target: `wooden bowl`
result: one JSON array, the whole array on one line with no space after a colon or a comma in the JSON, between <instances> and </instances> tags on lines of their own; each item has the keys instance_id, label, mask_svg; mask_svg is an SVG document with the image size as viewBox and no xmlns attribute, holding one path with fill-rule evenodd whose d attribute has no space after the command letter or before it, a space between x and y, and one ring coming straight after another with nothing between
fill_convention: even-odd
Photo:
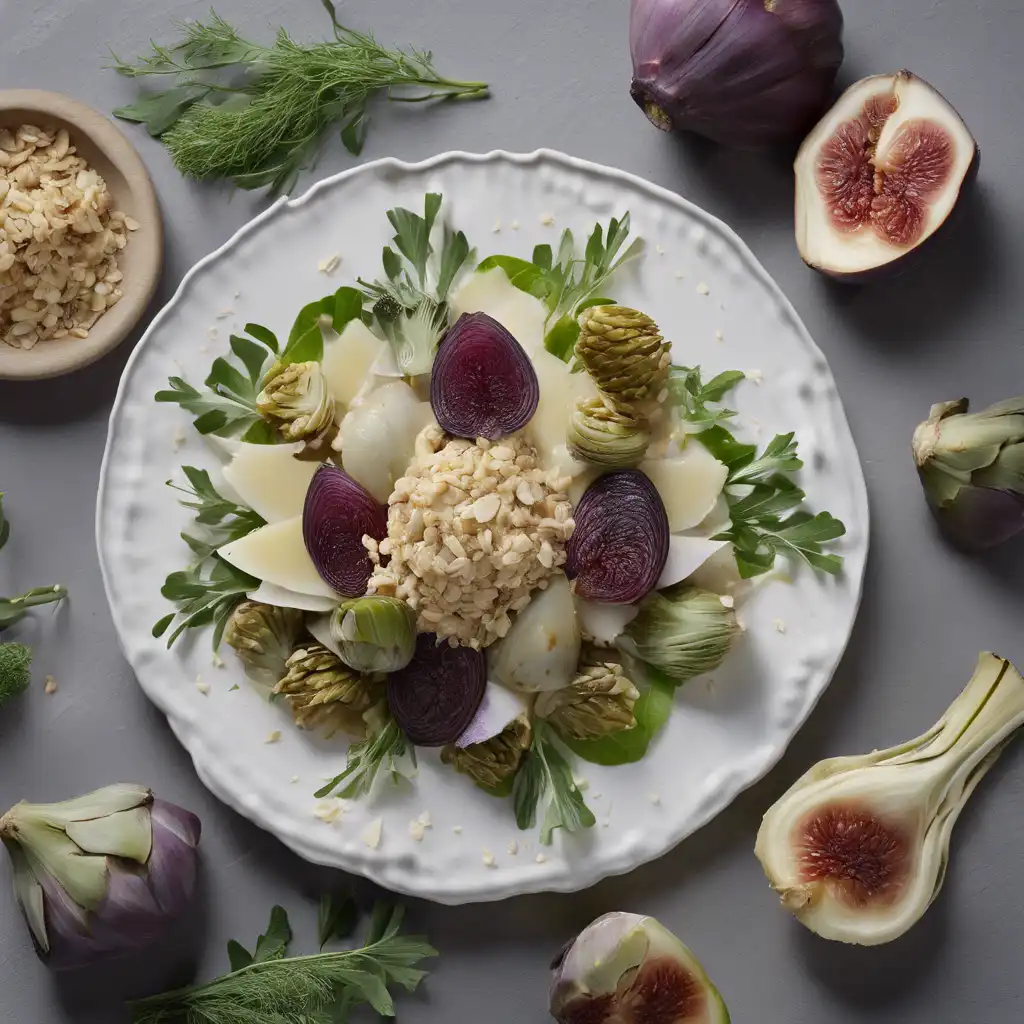
<instances>
[{"instance_id":1,"label":"wooden bowl","mask_svg":"<svg viewBox=\"0 0 1024 1024\"><path fill-rule=\"evenodd\" d=\"M136 151L110 120L86 105L61 94L37 90L0 90L0 128L16 128L25 123L43 128L66 129L79 154L104 177L113 199L113 206L138 221L139 229L130 233L127 244L118 255L119 268L123 274L122 298L99 318L84 339L70 338L42 341L29 350L16 349L0 341L0 379L39 379L61 375L88 365L117 346L141 318L158 283L163 261L163 228L158 204L150 177Z\"/></svg>"}]
</instances>

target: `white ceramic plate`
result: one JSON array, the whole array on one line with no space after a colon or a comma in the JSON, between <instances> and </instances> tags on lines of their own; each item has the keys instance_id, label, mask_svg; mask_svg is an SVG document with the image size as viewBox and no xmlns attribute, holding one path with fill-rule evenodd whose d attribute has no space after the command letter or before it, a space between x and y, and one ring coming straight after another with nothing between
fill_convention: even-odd
<instances>
[{"instance_id":1,"label":"white ceramic plate","mask_svg":"<svg viewBox=\"0 0 1024 1024\"><path fill-rule=\"evenodd\" d=\"M706 822L775 763L827 685L849 637L859 600L868 542L868 509L860 464L829 367L787 301L741 241L724 225L675 195L628 174L544 150L530 155L449 153L413 166L388 158L322 181L299 199L277 203L195 267L137 347L125 371L113 410L98 495L97 537L105 585L122 647L145 692L165 713L205 783L217 796L308 859L362 874L390 889L452 904L544 890L575 891L661 855ZM675 342L675 361L702 364L708 374L731 368L760 371L764 379L742 383L732 402L763 443L776 432L795 430L806 465L802 480L814 509L828 509L846 522L845 573L837 580L799 571L792 583L769 581L741 611L747 634L712 681L694 680L680 691L672 718L643 763L611 769L579 764L598 826L578 836L557 834L554 847L540 848L536 834L517 831L510 802L489 798L424 751L416 783L350 806L332 823L315 818L313 792L343 766L344 750L291 728L284 709L266 704L249 688L229 651L225 668L212 667L208 632L181 640L170 653L150 627L170 609L158 591L165 576L188 561L177 536L189 518L163 483L184 463L210 467L216 462L178 408L152 402L170 373L199 382L233 330L251 320L285 333L300 306L356 276L375 276L390 232L384 211L397 204L420 209L425 191L443 191L448 214L482 255L500 251L528 257L535 243L554 240L565 225L583 236L598 221L630 211L634 232L647 239L647 253L637 267L614 282L615 298L649 312ZM434 824L419 843L410 836L409 823L426 809ZM384 825L379 849L370 849L359 835L378 816ZM342 265L330 281L317 271L318 260L339 252ZM190 438L179 451L173 438L185 424ZM280 742L265 742L279 728Z\"/></svg>"}]
</instances>

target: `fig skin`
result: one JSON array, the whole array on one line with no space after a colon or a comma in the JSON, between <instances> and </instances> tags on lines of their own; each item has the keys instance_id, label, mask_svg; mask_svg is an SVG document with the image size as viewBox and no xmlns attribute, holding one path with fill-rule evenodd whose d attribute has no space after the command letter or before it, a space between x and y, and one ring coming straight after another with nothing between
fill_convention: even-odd
<instances>
[{"instance_id":1,"label":"fig skin","mask_svg":"<svg viewBox=\"0 0 1024 1024\"><path fill-rule=\"evenodd\" d=\"M982 151L972 133L973 153L970 164L962 179L954 205L941 225L925 239L892 260L877 266L854 272L847 272L809 260L798 244L797 248L801 260L807 267L840 284L863 285L900 277L928 260L935 249L937 239L945 241L962 221L967 198L978 176ZM888 76L870 76L874 78L895 78L915 79L941 98L966 127L966 122L952 103L937 89L926 80L904 68ZM799 186L799 169L801 160L813 142L817 145L819 152L826 139L815 139L816 125L801 145L794 162L794 170ZM870 79L863 79L850 87L823 116L817 124L827 120L849 92Z\"/></svg>"}]
</instances>

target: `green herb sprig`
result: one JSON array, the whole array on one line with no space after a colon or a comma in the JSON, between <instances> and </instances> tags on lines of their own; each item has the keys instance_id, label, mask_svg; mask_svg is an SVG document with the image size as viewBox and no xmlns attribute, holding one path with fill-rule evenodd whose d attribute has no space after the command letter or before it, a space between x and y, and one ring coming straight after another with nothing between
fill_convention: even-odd
<instances>
[{"instance_id":1,"label":"green herb sprig","mask_svg":"<svg viewBox=\"0 0 1024 1024\"><path fill-rule=\"evenodd\" d=\"M354 743L348 748L345 770L314 793L316 798L324 798L336 791L339 797L349 799L369 794L381 770L389 774L396 783L403 775L400 764L401 759L409 757L415 766L415 749L408 741L395 721L390 718L380 729L364 741Z\"/></svg>"},{"instance_id":2,"label":"green herb sprig","mask_svg":"<svg viewBox=\"0 0 1024 1024\"><path fill-rule=\"evenodd\" d=\"M254 511L225 498L216 490L207 471L190 466L182 466L188 486L182 487L169 480L167 485L187 495L179 501L184 507L194 510L196 529L183 531L181 536L193 553L193 562L186 570L170 573L161 589L161 595L178 605L178 610L163 617L153 628L153 637L162 637L177 617L180 621L167 638L168 648L187 629L214 624L213 649L217 650L232 611L245 595L259 586L258 580L239 570L216 555L217 548L240 538L265 525L265 520Z\"/></svg>"},{"instance_id":3,"label":"green herb sprig","mask_svg":"<svg viewBox=\"0 0 1024 1024\"><path fill-rule=\"evenodd\" d=\"M637 237L627 245L630 229L630 217L628 212L620 219L612 218L606 229L597 223L588 238L582 258L576 256L576 242L570 229L564 229L556 251L548 244L536 245L530 261L507 255L493 255L483 260L476 269L482 272L498 267L504 270L513 285L541 300L548 309L545 347L564 361L569 361L579 332L578 315L589 306L609 304L614 300L600 295L600 291L616 270L643 251L643 240Z\"/></svg>"},{"instance_id":4,"label":"green herb sprig","mask_svg":"<svg viewBox=\"0 0 1024 1024\"><path fill-rule=\"evenodd\" d=\"M516 775L512 795L517 824L521 830L535 826L539 810L543 815L541 822L540 843L550 846L555 829L563 828L570 833L594 826L596 819L586 803L573 777L571 767L558 748L549 727L542 720L534 720L531 747L522 766Z\"/></svg>"},{"instance_id":5,"label":"green herb sprig","mask_svg":"<svg viewBox=\"0 0 1024 1024\"><path fill-rule=\"evenodd\" d=\"M806 496L790 477L803 466L793 433L776 436L759 455L756 445L740 443L719 423L695 436L729 471L725 487L731 520L730 528L714 537L732 543L741 578L749 578L771 571L779 554L792 554L817 570L833 575L842 571L842 556L824 551L822 546L845 535L845 525L826 511L814 515L800 508Z\"/></svg>"},{"instance_id":6,"label":"green herb sprig","mask_svg":"<svg viewBox=\"0 0 1024 1024\"><path fill-rule=\"evenodd\" d=\"M113 55L112 69L128 77L164 76L175 83L167 90L149 94L113 112L122 119L142 123L167 146L179 171L196 180L227 179L244 190L269 186L273 194L291 190L300 171L314 164L324 136L331 125L340 125L342 143L356 156L362 151L369 122L368 103L373 94L384 93L392 101L421 102L437 99L478 99L488 96L487 83L452 80L437 73L430 52L417 49L387 49L370 35L341 26L331 0L322 0L333 25L333 40L309 45L298 44L281 28L270 47L244 40L232 25L211 11L209 19L182 24L182 39L168 47L153 42L151 52L132 63Z\"/></svg>"},{"instance_id":7,"label":"green herb sprig","mask_svg":"<svg viewBox=\"0 0 1024 1024\"><path fill-rule=\"evenodd\" d=\"M674 365L670 369L667 384L669 403L675 407L683 420L698 427L704 428L735 417L735 411L719 405L728 391L746 377L743 371L733 370L722 372L705 384L702 379L701 366L689 367Z\"/></svg>"},{"instance_id":8,"label":"green herb sprig","mask_svg":"<svg viewBox=\"0 0 1024 1024\"><path fill-rule=\"evenodd\" d=\"M30 682L31 650L25 643L0 643L0 705L27 688ZM0 632L16 623L26 616L31 608L60 601L68 594L65 587L58 585L34 588L21 595L13 597L0 597ZM0 491L0 550L8 542L11 532L10 521L6 518L3 508L3 493Z\"/></svg>"},{"instance_id":9,"label":"green herb sprig","mask_svg":"<svg viewBox=\"0 0 1024 1024\"><path fill-rule=\"evenodd\" d=\"M218 1024L322 1024L346 1021L351 1008L366 1003L379 1014L390 1017L395 1015L391 984L413 992L428 973L417 965L438 953L424 937L401 934L404 909L381 903L373 908L363 945L355 949L323 951L324 944L346 937L346 925L355 923L355 908L351 901L336 903L328 899L321 903L319 934L322 952L302 956L288 955L293 936L287 914L279 905L272 909L269 925L252 952L234 940L227 945L231 972L207 983L175 990L128 1004L133 1024L171 1024L175 1022Z\"/></svg>"}]
</instances>

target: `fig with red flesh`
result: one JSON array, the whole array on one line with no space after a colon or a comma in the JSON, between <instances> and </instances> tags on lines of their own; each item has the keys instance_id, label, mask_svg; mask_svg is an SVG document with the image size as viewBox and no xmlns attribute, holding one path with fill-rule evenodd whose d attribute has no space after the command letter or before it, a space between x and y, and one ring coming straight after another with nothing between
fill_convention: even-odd
<instances>
[{"instance_id":1,"label":"fig with red flesh","mask_svg":"<svg viewBox=\"0 0 1024 1024\"><path fill-rule=\"evenodd\" d=\"M598 918L573 941L555 963L550 998L550 1012L559 1024L728 1024L730 1018L722 998L691 951L655 919L617 911Z\"/></svg>"},{"instance_id":2,"label":"fig with red flesh","mask_svg":"<svg viewBox=\"0 0 1024 1024\"><path fill-rule=\"evenodd\" d=\"M769 809L759 831L754 851L782 902L807 928L828 939L864 945L882 944L901 936L921 918L940 890L947 869L951 830L971 793L1016 730L1024 723L1024 680L1008 660L983 652L970 682L935 726L910 742L866 755L832 758L816 764Z\"/></svg>"},{"instance_id":3,"label":"fig with red flesh","mask_svg":"<svg viewBox=\"0 0 1024 1024\"><path fill-rule=\"evenodd\" d=\"M387 700L391 714L407 738L417 746L436 747L455 742L465 731L472 721L484 697L487 684L486 660L483 652L467 647L453 647L432 634L424 633L417 637L416 650L412 660L402 669L389 675L387 683Z\"/></svg>"},{"instance_id":4,"label":"fig with red flesh","mask_svg":"<svg viewBox=\"0 0 1024 1024\"><path fill-rule=\"evenodd\" d=\"M908 254L920 248L947 222L977 167L980 150L957 111L928 83L904 70L896 74L870 77L851 86L807 137L796 158L796 240L802 259L814 268L838 279L862 280L884 269L902 268Z\"/></svg>"},{"instance_id":5,"label":"fig with red flesh","mask_svg":"<svg viewBox=\"0 0 1024 1024\"><path fill-rule=\"evenodd\" d=\"M431 375L430 398L432 409L439 425L452 436L471 439L480 437L496 440L523 428L533 416L539 403L539 381L528 355L508 330L485 312L463 313L447 333L435 358Z\"/></svg>"},{"instance_id":6,"label":"fig with red flesh","mask_svg":"<svg viewBox=\"0 0 1024 1024\"><path fill-rule=\"evenodd\" d=\"M627 469L604 474L587 488L574 511L575 529L567 545L566 577L574 581L574 592L587 601L623 604L636 603L654 588L667 562L670 533L666 509L655 486L645 474L637 470Z\"/></svg>"}]
</instances>

